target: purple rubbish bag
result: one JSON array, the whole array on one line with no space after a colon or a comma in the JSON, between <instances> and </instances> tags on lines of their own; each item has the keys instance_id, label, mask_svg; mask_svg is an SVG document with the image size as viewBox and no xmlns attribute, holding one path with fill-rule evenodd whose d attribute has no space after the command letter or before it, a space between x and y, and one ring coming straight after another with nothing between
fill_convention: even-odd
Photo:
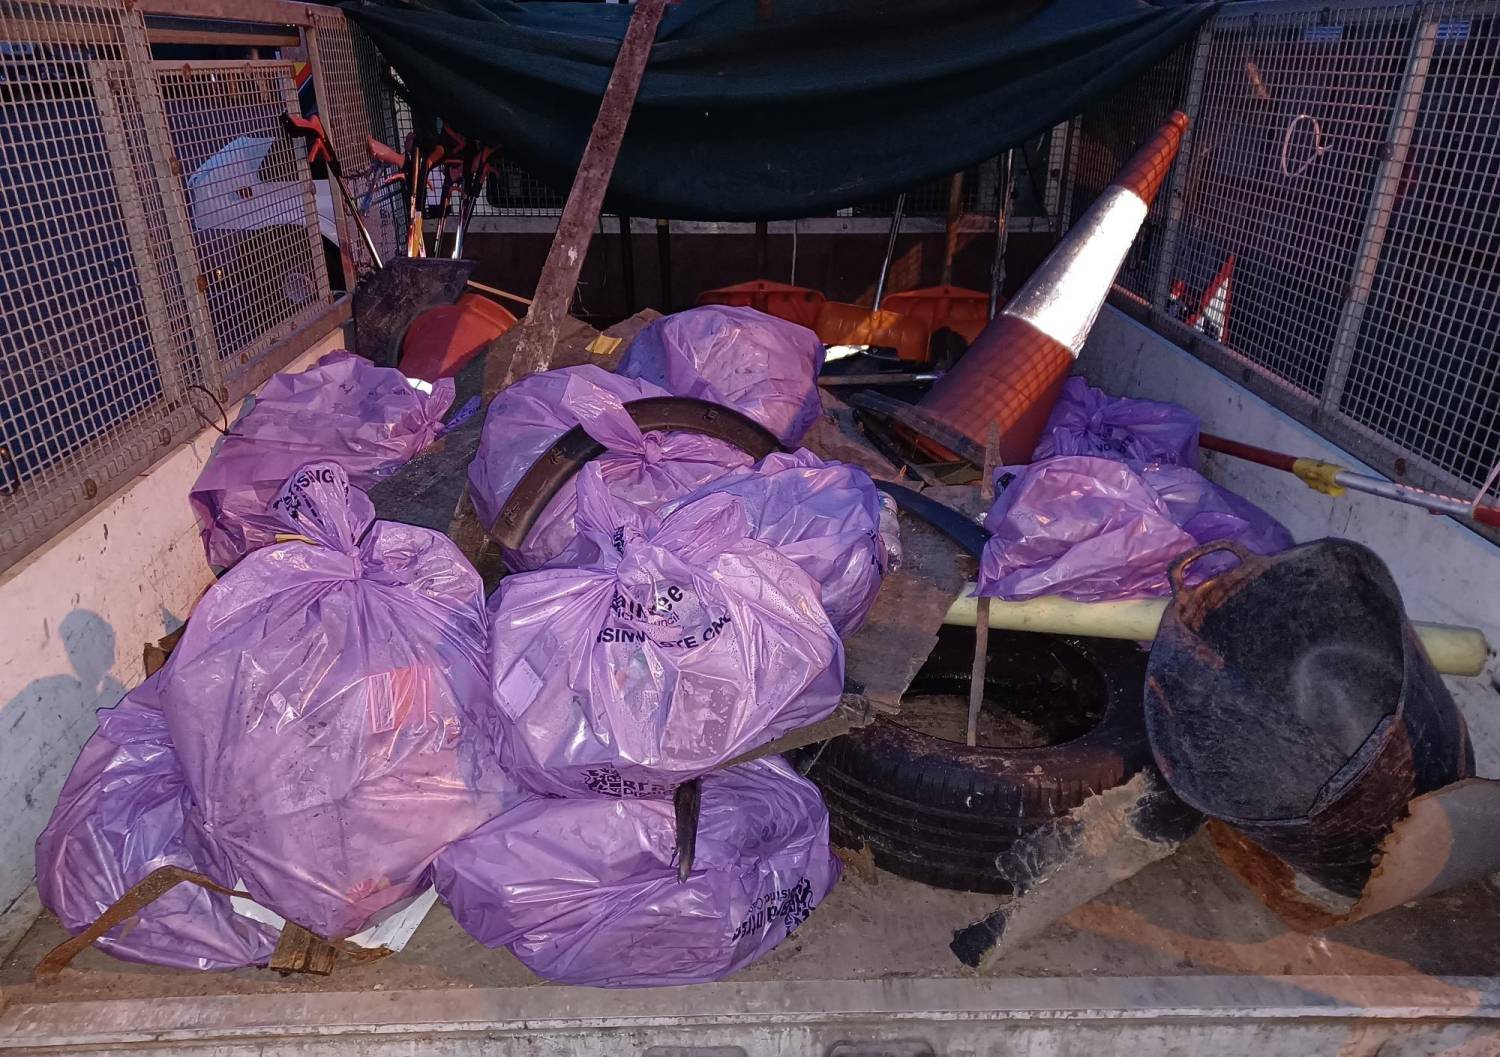
<instances>
[{"instance_id":1,"label":"purple rubbish bag","mask_svg":"<svg viewBox=\"0 0 1500 1057\"><path fill-rule=\"evenodd\" d=\"M562 795L656 796L792 729L823 719L837 705L843 685L843 646L821 606L818 585L788 557L751 536L743 500L731 495L708 496L663 519L611 497L599 466L590 463L578 476L578 530L596 543L596 560L580 567L554 567L506 577L490 601L493 707L488 712L492 741L508 774L535 792Z\"/></svg>"},{"instance_id":2,"label":"purple rubbish bag","mask_svg":"<svg viewBox=\"0 0 1500 1057\"><path fill-rule=\"evenodd\" d=\"M162 674L161 695L171 733L205 826L257 903L327 939L347 937L382 919L424 888L424 874L440 848L498 812L507 790L486 747L476 752L460 706L488 697L482 582L454 544L439 532L394 522L374 521L371 504L334 463L314 463L293 474L272 506L295 539L261 548L249 555L205 593Z\"/></svg>"},{"instance_id":3,"label":"purple rubbish bag","mask_svg":"<svg viewBox=\"0 0 1500 1057\"><path fill-rule=\"evenodd\" d=\"M767 954L809 916L838 880L841 865L829 849L827 812L816 789L778 758L767 758L704 776L694 868L684 883L676 878L674 809L671 799L530 798L446 849L435 863L436 885L461 926L487 947L507 946L528 968L547 980L568 984L622 987L686 984L717 980Z\"/></svg>"},{"instance_id":4,"label":"purple rubbish bag","mask_svg":"<svg viewBox=\"0 0 1500 1057\"><path fill-rule=\"evenodd\" d=\"M1152 463L1197 468L1200 421L1194 413L1176 404L1113 396L1089 385L1082 377L1069 377L1048 419L1033 454L1033 462L1057 456L1097 456L1125 461L1137 470Z\"/></svg>"},{"instance_id":5,"label":"purple rubbish bag","mask_svg":"<svg viewBox=\"0 0 1500 1057\"><path fill-rule=\"evenodd\" d=\"M885 575L900 563L900 530L894 502L877 489L866 471L850 464L824 461L804 448L792 453L770 454L755 467L732 471L663 509L664 517L710 495L729 494L742 500L752 536L789 557L819 585L822 605L835 629L845 638L858 630L869 613Z\"/></svg>"},{"instance_id":6,"label":"purple rubbish bag","mask_svg":"<svg viewBox=\"0 0 1500 1057\"><path fill-rule=\"evenodd\" d=\"M562 434L579 425L609 450L595 461L614 496L642 509L653 510L734 468L751 465L752 458L727 443L701 435L679 432L642 434L622 405L630 401L671 395L651 383L623 378L591 364L533 374L500 392L490 404L476 455L468 470L471 497L483 525L492 525L512 491L532 465ZM513 572L534 569L553 562L574 565L588 557L570 550L579 540L575 523L576 485L569 482L548 503L518 550L504 552L505 563Z\"/></svg>"},{"instance_id":7,"label":"purple rubbish bag","mask_svg":"<svg viewBox=\"0 0 1500 1057\"><path fill-rule=\"evenodd\" d=\"M49 823L36 843L36 880L41 901L71 933L80 933L128 890L160 867L175 866L202 874L229 888L234 884L233 870L226 858L203 833L159 704L159 672L128 694L116 707L99 711L99 728L85 745L66 782ZM229 897L182 882L97 941L98 947L122 959L186 969L221 970L266 963L276 945L278 932L233 911Z\"/></svg>"},{"instance_id":8,"label":"purple rubbish bag","mask_svg":"<svg viewBox=\"0 0 1500 1057\"><path fill-rule=\"evenodd\" d=\"M453 379L414 384L393 368L377 367L358 355L337 350L304 372L276 374L265 386L250 409L219 442L191 490L190 497L210 565L229 569L249 551L272 542L283 526L269 507L289 477L307 463L324 460L339 464L355 487L368 488L397 470L432 442L455 395Z\"/></svg>"},{"instance_id":9,"label":"purple rubbish bag","mask_svg":"<svg viewBox=\"0 0 1500 1057\"><path fill-rule=\"evenodd\" d=\"M1293 546L1294 540L1289 531L1267 512L1237 494L1210 481L1196 470L1183 466L1153 466L1142 471L1141 476L1164 504L1172 521L1191 535L1197 544L1226 538L1235 540L1255 553L1271 555ZM1236 563L1231 555L1207 556L1195 564L1188 577L1204 578Z\"/></svg>"},{"instance_id":10,"label":"purple rubbish bag","mask_svg":"<svg viewBox=\"0 0 1500 1057\"><path fill-rule=\"evenodd\" d=\"M999 479L1011 478L984 521L991 535L982 555L977 595L1013 600L1053 594L1083 602L1169 595L1167 569L1175 558L1204 541L1231 538L1260 553L1274 553L1292 544L1290 534L1263 510L1215 485L1189 467L1157 467L1138 472L1121 460L1080 456L1060 456L997 472ZM1211 562L1198 562L1192 576L1200 578L1215 572Z\"/></svg>"},{"instance_id":11,"label":"purple rubbish bag","mask_svg":"<svg viewBox=\"0 0 1500 1057\"><path fill-rule=\"evenodd\" d=\"M618 369L622 376L647 380L677 396L698 398L731 406L767 428L787 446L797 445L822 413L817 381L826 351L820 339L808 328L746 307L705 305L660 318L641 330L627 350Z\"/></svg>"}]
</instances>

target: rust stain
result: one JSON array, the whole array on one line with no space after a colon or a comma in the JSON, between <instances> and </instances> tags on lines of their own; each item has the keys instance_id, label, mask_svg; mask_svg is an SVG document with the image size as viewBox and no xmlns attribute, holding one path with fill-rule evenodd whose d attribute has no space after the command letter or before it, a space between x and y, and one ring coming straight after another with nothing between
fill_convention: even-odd
<instances>
[{"instance_id":1,"label":"rust stain","mask_svg":"<svg viewBox=\"0 0 1500 1057\"><path fill-rule=\"evenodd\" d=\"M1479 1010L1482 998L1478 993L1420 972L1406 962L1327 939L1314 940L1290 931L1261 941L1240 942L1189 935L1157 924L1130 907L1090 902L1061 919L1069 927L1095 935L1122 940L1204 966L1235 973L1251 973L1267 977L1299 976L1299 986L1322 993L1333 1000L1358 1005L1368 1001L1368 984L1361 977L1413 977L1413 990L1420 988L1422 1000L1447 1004L1464 1010ZM1326 974L1331 964L1339 967L1339 976L1329 975L1315 983L1304 979Z\"/></svg>"}]
</instances>

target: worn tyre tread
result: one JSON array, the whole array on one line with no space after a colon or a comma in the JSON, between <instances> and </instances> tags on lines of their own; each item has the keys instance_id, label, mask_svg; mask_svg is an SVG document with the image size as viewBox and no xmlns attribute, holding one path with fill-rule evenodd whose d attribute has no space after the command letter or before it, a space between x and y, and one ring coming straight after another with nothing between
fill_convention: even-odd
<instances>
[{"instance_id":1,"label":"worn tyre tread","mask_svg":"<svg viewBox=\"0 0 1500 1057\"><path fill-rule=\"evenodd\" d=\"M1099 723L1077 739L1041 748L973 749L901 727L889 718L826 743L808 775L823 789L836 844L868 848L877 866L899 875L941 887L996 893L1009 891L994 869L996 856L1028 832L1076 807L1090 796L1121 784L1151 761L1142 705L1145 657L1133 644L1106 640L1047 637L1086 659L1104 678L1106 699Z\"/></svg>"}]
</instances>

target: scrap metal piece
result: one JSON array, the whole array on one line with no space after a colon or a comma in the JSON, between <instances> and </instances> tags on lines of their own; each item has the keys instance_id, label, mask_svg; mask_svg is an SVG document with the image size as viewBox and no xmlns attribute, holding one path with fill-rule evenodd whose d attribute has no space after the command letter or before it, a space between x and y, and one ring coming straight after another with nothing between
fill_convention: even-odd
<instances>
[{"instance_id":1,"label":"scrap metal piece","mask_svg":"<svg viewBox=\"0 0 1500 1057\"><path fill-rule=\"evenodd\" d=\"M1014 897L981 920L956 931L949 947L962 963L986 971L1066 914L1176 851L1199 827L1203 817L1180 801L1153 767L1145 769L1124 784L1088 798L1082 805L1018 840L997 858L997 872L1013 889Z\"/></svg>"},{"instance_id":2,"label":"scrap metal piece","mask_svg":"<svg viewBox=\"0 0 1500 1057\"><path fill-rule=\"evenodd\" d=\"M678 785L674 793L674 814L676 833L677 876L679 883L686 882L692 871L695 859L696 843L701 811L701 780L696 778Z\"/></svg>"},{"instance_id":3,"label":"scrap metal piece","mask_svg":"<svg viewBox=\"0 0 1500 1057\"><path fill-rule=\"evenodd\" d=\"M217 894L252 898L249 894L224 887L205 875L176 866L164 866L153 871L126 891L85 929L61 943L44 955L35 968L33 978L38 984L55 980L64 968L83 950L110 931L127 921L180 883L190 883Z\"/></svg>"},{"instance_id":4,"label":"scrap metal piece","mask_svg":"<svg viewBox=\"0 0 1500 1057\"><path fill-rule=\"evenodd\" d=\"M279 972L327 976L331 974L337 962L338 948L298 925L289 922L284 925L275 948L268 963L268 967Z\"/></svg>"},{"instance_id":5,"label":"scrap metal piece","mask_svg":"<svg viewBox=\"0 0 1500 1057\"><path fill-rule=\"evenodd\" d=\"M1421 898L1500 872L1500 781L1470 777L1411 800L1406 817L1395 824L1379 848L1376 865L1362 892L1352 903L1322 896L1289 866L1223 822L1211 821L1207 829L1221 857L1290 928L1307 933L1354 922Z\"/></svg>"}]
</instances>

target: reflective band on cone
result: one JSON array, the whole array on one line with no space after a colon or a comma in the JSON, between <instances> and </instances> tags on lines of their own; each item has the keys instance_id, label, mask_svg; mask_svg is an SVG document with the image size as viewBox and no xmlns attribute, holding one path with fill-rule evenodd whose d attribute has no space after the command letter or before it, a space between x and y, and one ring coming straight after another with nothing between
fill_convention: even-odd
<instances>
[{"instance_id":1,"label":"reflective band on cone","mask_svg":"<svg viewBox=\"0 0 1500 1057\"><path fill-rule=\"evenodd\" d=\"M983 446L992 422L999 427L999 458L1006 464L1027 463L1068 373L1096 319L1118 271L1176 155L1189 119L1175 111L1116 177L1010 302L988 325L965 354L919 403L919 409ZM949 458L940 446L924 439L924 447Z\"/></svg>"}]
</instances>

